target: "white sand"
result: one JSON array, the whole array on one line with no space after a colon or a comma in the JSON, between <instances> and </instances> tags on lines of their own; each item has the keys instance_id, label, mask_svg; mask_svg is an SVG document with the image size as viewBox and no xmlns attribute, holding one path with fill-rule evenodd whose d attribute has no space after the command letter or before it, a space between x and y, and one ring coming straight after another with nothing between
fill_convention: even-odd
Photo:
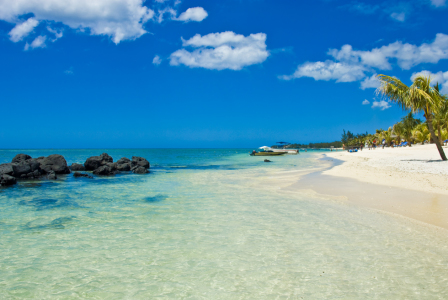
<instances>
[{"instance_id":1,"label":"white sand","mask_svg":"<svg viewBox=\"0 0 448 300\"><path fill-rule=\"evenodd\" d=\"M342 196L350 203L361 206L400 215L409 218L448 229L448 161L442 161L435 145L418 145L413 147L399 148L391 148L371 150L365 149L356 153L350 153L346 151L330 152L326 154L327 159L341 160L343 162L323 172L318 176L305 176L294 188L305 189L309 188L320 194ZM448 155L448 147L444 147L445 151Z\"/></svg>"},{"instance_id":2,"label":"white sand","mask_svg":"<svg viewBox=\"0 0 448 300\"><path fill-rule=\"evenodd\" d=\"M442 161L435 145L417 145L412 147L398 148L390 148L371 150L365 149L356 153L350 153L346 151L331 152L326 156L344 161L344 163L322 173L328 175L352 178L364 182L409 189L424 192L448 195L448 161ZM448 147L443 147L446 153L448 154Z\"/></svg>"}]
</instances>

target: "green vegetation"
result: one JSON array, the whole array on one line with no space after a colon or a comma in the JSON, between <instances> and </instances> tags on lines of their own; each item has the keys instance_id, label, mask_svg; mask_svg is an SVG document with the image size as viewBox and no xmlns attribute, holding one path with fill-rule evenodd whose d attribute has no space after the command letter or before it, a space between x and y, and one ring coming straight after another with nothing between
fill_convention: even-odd
<instances>
[{"instance_id":1,"label":"green vegetation","mask_svg":"<svg viewBox=\"0 0 448 300\"><path fill-rule=\"evenodd\" d=\"M296 143L288 145L288 148L294 148L292 149L301 148L313 149L330 148L332 147L337 148L342 148L342 142L338 141L334 141L336 142L328 142L314 143L304 144Z\"/></svg>"},{"instance_id":2,"label":"green vegetation","mask_svg":"<svg viewBox=\"0 0 448 300\"><path fill-rule=\"evenodd\" d=\"M409 110L413 113L419 112L423 112L426 120L426 124L430 134L431 139L436 145L442 160L447 160L447 159L442 147L443 136L442 129L447 127L447 97L440 94L438 84L434 87L430 86L431 80L431 76L420 75L415 77L411 86L406 85L397 78L380 74L377 77L382 85L377 89L377 93L387 97L391 101L401 105L404 110ZM438 135L435 133L434 126L436 126ZM399 133L402 133L401 129L397 128Z\"/></svg>"},{"instance_id":3,"label":"green vegetation","mask_svg":"<svg viewBox=\"0 0 448 300\"><path fill-rule=\"evenodd\" d=\"M438 150L442 160L447 160L442 147L443 141L448 139L448 96L439 94L439 87L437 83L433 88L430 84L431 82L431 77L422 75L415 77L412 85L408 87L397 78L384 75L377 75L382 85L377 89L377 93L386 97L392 102L399 104L405 110L411 111L398 122L386 130L380 129L376 130L375 134L354 134L349 131L344 130L340 141L347 147L365 145L382 144L383 138L388 146L397 145L404 141L410 146L414 143L421 143L430 142L436 144ZM413 114L418 112L422 112L426 120L425 122L415 118Z\"/></svg>"}]
</instances>

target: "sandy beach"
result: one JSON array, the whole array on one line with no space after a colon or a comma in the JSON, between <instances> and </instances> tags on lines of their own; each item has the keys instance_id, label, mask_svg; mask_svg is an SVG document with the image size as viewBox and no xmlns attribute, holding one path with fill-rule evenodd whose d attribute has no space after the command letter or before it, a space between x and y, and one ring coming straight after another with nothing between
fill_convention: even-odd
<instances>
[{"instance_id":1,"label":"sandy beach","mask_svg":"<svg viewBox=\"0 0 448 300\"><path fill-rule=\"evenodd\" d=\"M441 160L435 145L417 145L412 147L400 148L390 148L371 150L365 149L356 153L350 153L346 151L331 152L324 154L322 159L329 161L333 166L323 171L306 175L292 187L302 189L310 189L319 194L337 196L341 199L345 199L348 203L399 215L429 224L448 229L448 163Z\"/></svg>"}]
</instances>

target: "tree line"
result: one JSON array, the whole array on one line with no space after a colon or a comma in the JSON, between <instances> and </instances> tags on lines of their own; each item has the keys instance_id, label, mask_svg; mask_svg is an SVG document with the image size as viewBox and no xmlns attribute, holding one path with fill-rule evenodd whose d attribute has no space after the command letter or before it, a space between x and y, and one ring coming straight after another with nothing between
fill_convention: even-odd
<instances>
[{"instance_id":1,"label":"tree line","mask_svg":"<svg viewBox=\"0 0 448 300\"><path fill-rule=\"evenodd\" d=\"M442 160L447 160L446 156L442 147L444 140L448 139L448 96L440 94L439 85L431 86L431 76L427 75L420 75L415 77L411 86L407 86L397 78L380 74L377 77L382 85L377 90L377 94L381 95L389 99L390 101L399 105L409 113L398 122L386 130L379 129L373 134L355 134L344 130L340 142L347 146L358 146L367 142L368 144L381 143L384 138L387 145L400 144L402 140L406 141L409 147L413 143L423 143L427 142L434 143L438 150ZM414 119L414 113L419 113L422 112L425 119L424 123L419 119Z\"/></svg>"}]
</instances>

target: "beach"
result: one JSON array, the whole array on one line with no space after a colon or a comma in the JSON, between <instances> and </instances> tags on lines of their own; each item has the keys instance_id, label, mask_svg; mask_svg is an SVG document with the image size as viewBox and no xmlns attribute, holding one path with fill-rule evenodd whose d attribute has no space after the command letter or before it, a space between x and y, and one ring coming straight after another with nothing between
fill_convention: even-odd
<instances>
[{"instance_id":1,"label":"beach","mask_svg":"<svg viewBox=\"0 0 448 300\"><path fill-rule=\"evenodd\" d=\"M336 196L352 204L388 212L447 229L448 225L448 162L441 161L440 157L435 145L415 145L411 147L387 148L383 149L379 147L374 150L365 149L352 154L346 151L337 151L327 152L321 156L321 159L328 162L328 166L317 173L304 176L292 187L303 189L311 189L317 193ZM445 146L444 151L448 150Z\"/></svg>"}]
</instances>

